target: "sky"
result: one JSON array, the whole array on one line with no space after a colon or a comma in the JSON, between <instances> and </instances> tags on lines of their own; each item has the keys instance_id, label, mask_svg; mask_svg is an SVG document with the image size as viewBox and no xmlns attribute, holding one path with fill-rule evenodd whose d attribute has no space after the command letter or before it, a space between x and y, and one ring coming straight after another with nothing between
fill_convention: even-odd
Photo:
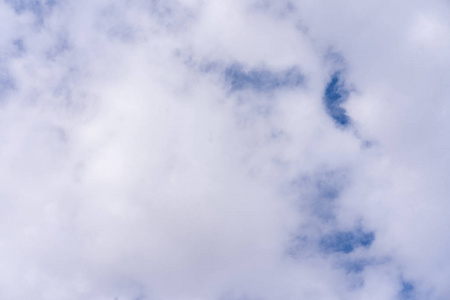
<instances>
[{"instance_id":1,"label":"sky","mask_svg":"<svg viewBox=\"0 0 450 300\"><path fill-rule=\"evenodd\" d=\"M0 299L22 300L445 300L450 298L450 138L450 2L442 0L379 1L334 0L2 0L0 10Z\"/></svg>"}]
</instances>

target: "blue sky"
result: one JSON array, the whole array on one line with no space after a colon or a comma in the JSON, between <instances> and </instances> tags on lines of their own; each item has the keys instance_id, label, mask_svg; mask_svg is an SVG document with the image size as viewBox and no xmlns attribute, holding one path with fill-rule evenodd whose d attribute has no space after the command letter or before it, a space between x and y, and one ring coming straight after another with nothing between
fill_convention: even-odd
<instances>
[{"instance_id":1,"label":"blue sky","mask_svg":"<svg viewBox=\"0 0 450 300\"><path fill-rule=\"evenodd\" d=\"M450 297L449 185L450 79L450 4L445 1L374 1L168 0L79 0L7 0L0 2L0 266L0 298L23 300L295 300L444 300Z\"/></svg>"}]
</instances>

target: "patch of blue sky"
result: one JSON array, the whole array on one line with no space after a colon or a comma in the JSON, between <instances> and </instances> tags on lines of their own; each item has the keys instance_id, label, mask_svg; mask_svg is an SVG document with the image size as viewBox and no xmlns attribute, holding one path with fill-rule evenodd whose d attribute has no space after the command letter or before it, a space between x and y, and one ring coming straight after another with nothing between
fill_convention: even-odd
<instances>
[{"instance_id":1,"label":"patch of blue sky","mask_svg":"<svg viewBox=\"0 0 450 300\"><path fill-rule=\"evenodd\" d=\"M319 244L321 250L326 253L342 253L347 254L353 252L355 249L363 247L366 248L370 247L374 240L375 240L375 236L374 232L366 232L360 229L353 231L337 231L326 235L321 238Z\"/></svg>"},{"instance_id":2,"label":"patch of blue sky","mask_svg":"<svg viewBox=\"0 0 450 300\"><path fill-rule=\"evenodd\" d=\"M227 85L231 91L253 90L259 92L270 92L282 88L295 88L302 85L304 82L304 76L297 67L292 67L282 71L273 71L267 68L255 68L247 69L240 64L232 64L225 69L225 80Z\"/></svg>"},{"instance_id":3,"label":"patch of blue sky","mask_svg":"<svg viewBox=\"0 0 450 300\"><path fill-rule=\"evenodd\" d=\"M31 12L36 16L38 23L42 23L46 14L51 10L51 8L57 4L57 0L44 0L46 1L40 0L5 0L5 2L12 6L16 13Z\"/></svg>"},{"instance_id":4,"label":"patch of blue sky","mask_svg":"<svg viewBox=\"0 0 450 300\"><path fill-rule=\"evenodd\" d=\"M332 119L339 125L344 127L350 124L351 120L346 111L341 105L347 100L349 95L349 91L344 82L341 72L335 72L332 76L325 89L324 96L324 100L327 112Z\"/></svg>"},{"instance_id":5,"label":"patch of blue sky","mask_svg":"<svg viewBox=\"0 0 450 300\"><path fill-rule=\"evenodd\" d=\"M414 283L403 280L401 280L401 289L399 294L399 298L402 300L411 300L416 299L415 294L415 288Z\"/></svg>"}]
</instances>

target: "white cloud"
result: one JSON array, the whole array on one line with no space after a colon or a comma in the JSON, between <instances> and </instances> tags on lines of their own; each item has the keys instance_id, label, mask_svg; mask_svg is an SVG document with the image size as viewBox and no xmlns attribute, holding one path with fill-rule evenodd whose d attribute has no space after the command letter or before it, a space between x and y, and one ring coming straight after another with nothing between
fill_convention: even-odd
<instances>
[{"instance_id":1,"label":"white cloud","mask_svg":"<svg viewBox=\"0 0 450 300\"><path fill-rule=\"evenodd\" d=\"M423 2L290 1L69 1L45 2L10 1L0 4L2 27L0 63L0 215L0 297L9 299L320 299L445 299L450 293L447 282L450 274L447 207L449 158L447 136L448 94L448 4L439 1ZM341 126L327 113L324 92L333 74L339 77L350 97L341 106L352 122ZM302 81L283 81L291 70L302 73ZM230 77L239 75L247 84L234 90ZM240 66L239 73L225 74L232 66Z\"/></svg>"}]
</instances>

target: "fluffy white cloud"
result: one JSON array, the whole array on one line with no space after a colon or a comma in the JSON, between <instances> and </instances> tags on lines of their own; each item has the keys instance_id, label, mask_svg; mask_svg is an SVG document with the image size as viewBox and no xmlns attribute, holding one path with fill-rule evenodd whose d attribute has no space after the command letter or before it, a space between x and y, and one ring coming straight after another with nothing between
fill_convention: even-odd
<instances>
[{"instance_id":1,"label":"fluffy white cloud","mask_svg":"<svg viewBox=\"0 0 450 300\"><path fill-rule=\"evenodd\" d=\"M449 5L443 1L261 1L101 1L46 1L8 0L1 3L0 72L0 244L0 297L6 299L199 299L446 299L450 294L447 282L450 275L448 224L448 151L449 41Z\"/></svg>"}]
</instances>

